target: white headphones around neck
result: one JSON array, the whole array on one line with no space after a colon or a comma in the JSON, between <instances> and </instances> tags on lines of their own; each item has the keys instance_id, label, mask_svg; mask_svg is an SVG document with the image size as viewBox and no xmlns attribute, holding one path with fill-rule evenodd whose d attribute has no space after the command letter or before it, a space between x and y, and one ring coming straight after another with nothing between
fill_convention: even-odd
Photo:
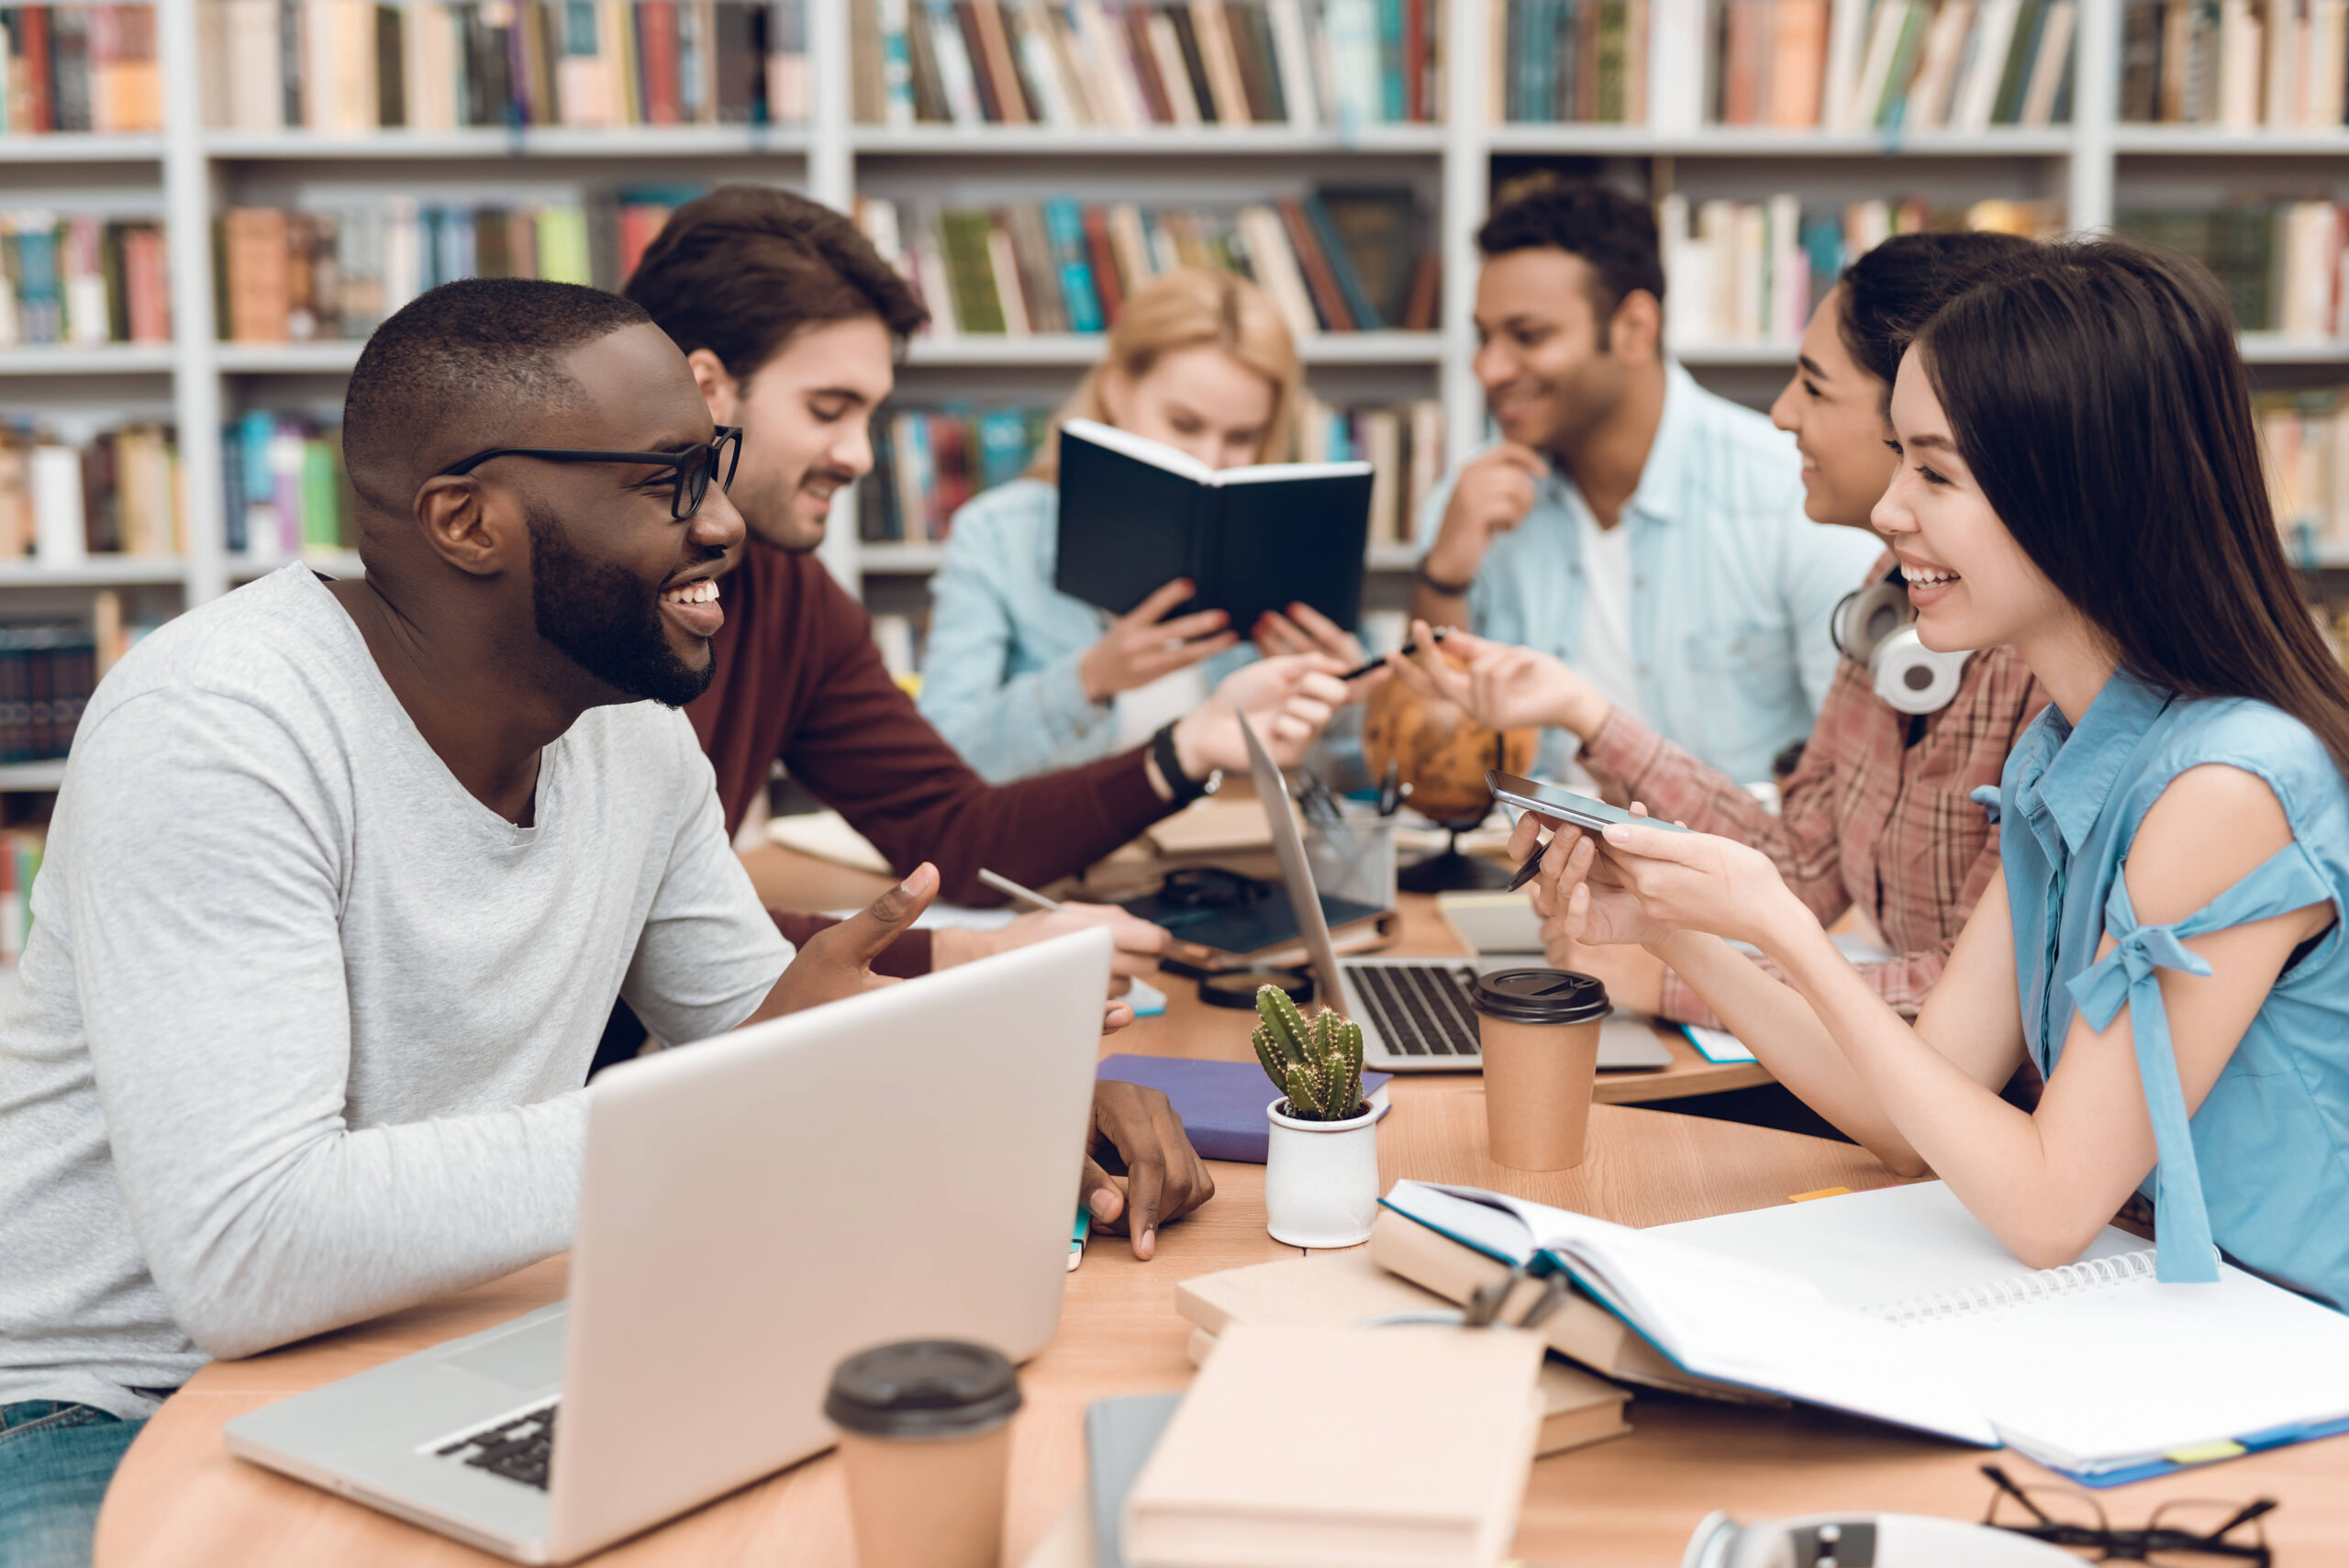
<instances>
[{"instance_id":1,"label":"white headphones around neck","mask_svg":"<svg viewBox=\"0 0 2349 1568\"><path fill-rule=\"evenodd\" d=\"M1837 606L1831 623L1831 639L1844 656L1868 669L1876 694L1888 706L1906 715L1926 715L1943 709L1956 695L1971 651L1938 652L1924 647L1915 628L1915 615L1898 569L1884 580L1846 595Z\"/></svg>"}]
</instances>

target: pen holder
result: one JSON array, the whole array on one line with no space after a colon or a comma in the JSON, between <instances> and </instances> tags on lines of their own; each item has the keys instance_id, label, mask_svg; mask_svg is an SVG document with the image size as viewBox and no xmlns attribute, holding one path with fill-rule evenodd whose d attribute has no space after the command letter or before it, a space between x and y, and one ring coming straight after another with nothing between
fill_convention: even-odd
<instances>
[{"instance_id":1,"label":"pen holder","mask_svg":"<svg viewBox=\"0 0 2349 1568\"><path fill-rule=\"evenodd\" d=\"M1346 802L1341 818L1336 822L1308 817L1306 820L1306 851L1318 891L1324 895L1384 910L1395 908L1397 893L1396 817L1385 817Z\"/></svg>"}]
</instances>

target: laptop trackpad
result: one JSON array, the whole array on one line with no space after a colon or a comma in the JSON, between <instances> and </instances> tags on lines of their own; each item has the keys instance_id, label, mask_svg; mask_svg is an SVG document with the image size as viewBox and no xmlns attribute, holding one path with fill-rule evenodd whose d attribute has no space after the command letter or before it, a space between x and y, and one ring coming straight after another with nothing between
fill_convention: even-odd
<instances>
[{"instance_id":1,"label":"laptop trackpad","mask_svg":"<svg viewBox=\"0 0 2349 1568\"><path fill-rule=\"evenodd\" d=\"M545 1319L448 1358L446 1363L523 1389L533 1389L558 1383L562 1378L567 1314Z\"/></svg>"}]
</instances>

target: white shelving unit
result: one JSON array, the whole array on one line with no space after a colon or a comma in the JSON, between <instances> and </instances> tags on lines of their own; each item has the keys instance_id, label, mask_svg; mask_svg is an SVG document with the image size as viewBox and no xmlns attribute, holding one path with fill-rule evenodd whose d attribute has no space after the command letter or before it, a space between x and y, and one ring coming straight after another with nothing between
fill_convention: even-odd
<instances>
[{"instance_id":1,"label":"white shelving unit","mask_svg":"<svg viewBox=\"0 0 2349 1568\"><path fill-rule=\"evenodd\" d=\"M111 586L203 602L264 569L229 558L223 547L220 450L209 434L249 406L331 408L360 347L355 343L226 344L216 341L210 223L237 202L298 200L313 190L436 192L629 182L776 181L845 208L859 191L985 200L988 191L1073 192L1089 199L1237 200L1323 178L1413 183L1427 198L1444 266L1439 331L1316 335L1303 348L1323 398L1440 396L1456 453L1483 422L1482 396L1470 371L1475 233L1497 165L1550 158L1659 190L1754 199L1786 189L1825 203L1866 195L2058 199L2072 228L2095 228L2186 167L2198 183L2244 181L2349 188L2349 131L2240 134L2115 123L2121 0L2082 0L2072 124L1908 138L1718 128L1700 122L1698 61L1671 40L1702 38L1705 0L1653 0L1653 123L1638 127L1490 124L1474 84L1486 80L1487 0L1450 0L1444 26L1444 124L1301 131L1276 128L1119 130L853 126L848 117L849 0L808 0L810 119L798 127L658 128L610 133L549 128L338 136L227 133L199 124L199 29L213 24L203 0L158 0L166 133L0 138L0 187L10 205L35 206L83 183L141 190L170 223L174 344L0 351L0 406L41 415L66 404L171 416L180 430L189 548L184 560L114 559L58 572L12 562L0 568L0 610L38 592ZM1054 402L1099 346L1087 337L918 340L900 380L910 399L982 394ZM858 544L852 510L841 507L824 554L847 584L904 593L937 564L936 546ZM1693 346L1681 356L1699 375L1736 395L1760 400L1792 349L1772 340ZM2306 385L2349 366L2349 344L2252 336L2244 345L2254 364ZM1409 568L1408 549L1379 546L1370 564L1389 578ZM0 789L23 787L36 773L0 768Z\"/></svg>"}]
</instances>

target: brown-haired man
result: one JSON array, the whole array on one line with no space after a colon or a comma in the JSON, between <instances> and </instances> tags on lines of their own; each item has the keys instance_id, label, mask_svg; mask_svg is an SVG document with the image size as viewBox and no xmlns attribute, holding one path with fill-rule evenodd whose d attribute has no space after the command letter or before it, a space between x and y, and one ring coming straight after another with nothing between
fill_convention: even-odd
<instances>
[{"instance_id":1,"label":"brown-haired man","mask_svg":"<svg viewBox=\"0 0 2349 1568\"><path fill-rule=\"evenodd\" d=\"M738 829L780 759L791 776L868 838L901 873L926 860L938 865L944 898L974 903L996 901L975 875L982 865L1034 886L1080 870L1202 793L1213 772L1246 766L1236 716L1242 710L1285 762L1302 755L1345 696L1334 660L1309 654L1264 661L1229 677L1214 697L1142 747L1083 766L998 786L984 782L919 714L883 665L865 614L816 559L834 495L873 468L869 421L893 388L897 351L927 317L912 290L841 214L770 186L727 185L679 208L646 251L625 289L684 350L714 419L745 431L731 495L750 531L741 563L722 582L726 622L714 639L715 677L687 712L714 767L729 833ZM882 973L920 973L1097 919L1113 926L1126 973L1152 968L1164 933L1112 909L1073 906L1056 915L1027 916L1000 932L908 932L874 964ZM820 917L776 914L785 934L800 941L824 923ZM1147 1256L1154 1216L1136 1214L1136 1250Z\"/></svg>"}]
</instances>

